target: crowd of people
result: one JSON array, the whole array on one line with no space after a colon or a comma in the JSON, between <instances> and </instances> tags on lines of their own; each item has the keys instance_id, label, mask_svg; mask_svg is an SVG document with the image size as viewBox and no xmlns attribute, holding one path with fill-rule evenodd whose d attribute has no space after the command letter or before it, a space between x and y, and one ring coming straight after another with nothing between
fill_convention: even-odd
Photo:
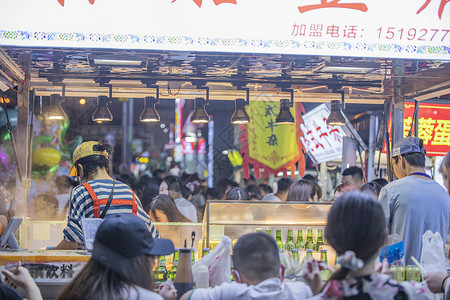
<instances>
[{"instance_id":1,"label":"crowd of people","mask_svg":"<svg viewBox=\"0 0 450 300\"><path fill-rule=\"evenodd\" d=\"M398 179L389 183L382 178L365 183L362 170L353 166L342 172L342 184L336 188L325 231L325 238L337 254L338 270L323 284L320 275L320 263L314 259L306 263L303 273L305 283L284 281L284 266L280 262L277 244L271 236L263 233L255 233L242 236L235 245L233 254L234 282L207 289L195 289L184 294L181 299L430 299L430 294L425 287L414 282L395 282L387 272L388 266L385 261L376 268L380 248L385 245L388 235L397 234L404 242L406 264L411 264L411 257L421 258L422 234L427 230L440 233L445 242L448 233L450 206L449 194L424 171L426 150L421 139L408 136L394 145L392 159L393 171ZM80 177L83 183L75 188L69 205L68 222L62 242L53 249L75 249L83 245L80 219L88 217L105 218L97 233L91 259L85 267L60 295L60 299L177 299L170 279L157 289L152 278L152 267L158 256L171 254L174 250L171 240L161 239L153 222L196 222L201 220L201 210L208 199L279 201L317 201L322 197L320 188L313 178L305 177L295 182L288 178L279 179L276 192L264 185L259 186L249 181L245 189L228 180L220 182L213 191L202 188L200 180L196 183L180 176L157 171L143 184L131 186L109 175L109 158L111 151L108 145L96 142L85 142L74 153L74 164L70 174ZM42 299L26 268L19 267L12 270L3 270L7 284L24 288L28 299ZM445 292L450 298L450 277L444 272L432 272L424 275L431 293ZM450 192L450 151L443 161L440 171L443 175L446 187ZM13 291L3 284L0 292L11 297Z\"/></svg>"}]
</instances>

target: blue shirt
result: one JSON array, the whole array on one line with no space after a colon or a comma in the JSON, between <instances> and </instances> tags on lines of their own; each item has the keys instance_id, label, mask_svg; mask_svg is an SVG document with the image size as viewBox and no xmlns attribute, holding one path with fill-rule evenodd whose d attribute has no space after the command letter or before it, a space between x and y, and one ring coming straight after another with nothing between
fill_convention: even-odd
<instances>
[{"instance_id":1,"label":"blue shirt","mask_svg":"<svg viewBox=\"0 0 450 300\"><path fill-rule=\"evenodd\" d=\"M422 237L425 231L429 230L440 233L445 246L449 224L450 202L450 198L447 192L436 181L414 176L408 176L390 183L383 188L379 195L379 200L383 208L388 227L388 234L398 234L404 243L405 251L405 260L407 265L414 264L410 257L413 256L420 261L422 246Z\"/></svg>"},{"instance_id":2,"label":"blue shirt","mask_svg":"<svg viewBox=\"0 0 450 300\"><path fill-rule=\"evenodd\" d=\"M84 244L83 234L81 228L81 218L94 218L94 209L93 200L86 189L82 184L74 188L72 198L70 203L67 226L63 231L65 241L76 242L79 244ZM97 196L98 199L108 199L110 193L113 185L113 180L105 179L100 180L92 180L87 183L91 186ZM125 184L117 180L114 187L113 199L120 199L133 200L133 194L131 188ZM149 230L153 237L159 237L159 233L152 223L148 215L143 209L142 205L136 194L135 199L138 208L137 212L137 216L147 223ZM106 214L115 214L132 213L132 205L117 205L112 203ZM100 205L100 214L103 210L105 205Z\"/></svg>"}]
</instances>

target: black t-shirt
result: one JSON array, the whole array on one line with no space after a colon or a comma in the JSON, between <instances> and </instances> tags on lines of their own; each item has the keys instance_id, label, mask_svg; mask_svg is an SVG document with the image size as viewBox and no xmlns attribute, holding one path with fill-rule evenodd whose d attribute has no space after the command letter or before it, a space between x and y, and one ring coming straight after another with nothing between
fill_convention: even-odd
<instances>
[{"instance_id":1,"label":"black t-shirt","mask_svg":"<svg viewBox=\"0 0 450 300\"><path fill-rule=\"evenodd\" d=\"M0 283L0 300L22 300L23 298L13 289L7 285L3 283Z\"/></svg>"}]
</instances>

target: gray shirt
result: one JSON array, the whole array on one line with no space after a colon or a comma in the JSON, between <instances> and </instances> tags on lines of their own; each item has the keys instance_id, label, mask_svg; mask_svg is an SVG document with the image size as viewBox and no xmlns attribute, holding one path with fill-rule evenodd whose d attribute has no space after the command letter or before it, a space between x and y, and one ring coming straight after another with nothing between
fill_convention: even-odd
<instances>
[{"instance_id":1,"label":"gray shirt","mask_svg":"<svg viewBox=\"0 0 450 300\"><path fill-rule=\"evenodd\" d=\"M408 176L390 183L381 190L379 197L387 222L389 234L398 234L404 243L405 251L405 261L407 265L412 264L411 255L420 260L422 245L422 235L428 230L440 233L445 245L449 224L450 202L450 198L447 192L436 181L414 176Z\"/></svg>"},{"instance_id":2,"label":"gray shirt","mask_svg":"<svg viewBox=\"0 0 450 300\"><path fill-rule=\"evenodd\" d=\"M268 194L267 194L263 197L262 197L261 201L281 201L280 198L278 198L274 193L270 193Z\"/></svg>"},{"instance_id":3,"label":"gray shirt","mask_svg":"<svg viewBox=\"0 0 450 300\"><path fill-rule=\"evenodd\" d=\"M278 278L269 278L256 285L249 285L242 283L233 282L229 283L224 283L213 288L204 288L194 289L192 293L190 299L195 300L275 300L305 300L313 296L310 287L302 282L283 282Z\"/></svg>"}]
</instances>

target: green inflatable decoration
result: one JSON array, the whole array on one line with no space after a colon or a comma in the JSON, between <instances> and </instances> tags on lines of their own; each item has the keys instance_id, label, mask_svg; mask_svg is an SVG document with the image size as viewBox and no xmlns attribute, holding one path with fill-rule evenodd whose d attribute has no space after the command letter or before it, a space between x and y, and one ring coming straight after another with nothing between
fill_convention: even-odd
<instances>
[{"instance_id":1,"label":"green inflatable decoration","mask_svg":"<svg viewBox=\"0 0 450 300\"><path fill-rule=\"evenodd\" d=\"M43 147L45 148L40 148L33 151L33 166L39 167L50 168L51 168L58 164L61 158L61 154L54 148L48 147Z\"/></svg>"}]
</instances>

